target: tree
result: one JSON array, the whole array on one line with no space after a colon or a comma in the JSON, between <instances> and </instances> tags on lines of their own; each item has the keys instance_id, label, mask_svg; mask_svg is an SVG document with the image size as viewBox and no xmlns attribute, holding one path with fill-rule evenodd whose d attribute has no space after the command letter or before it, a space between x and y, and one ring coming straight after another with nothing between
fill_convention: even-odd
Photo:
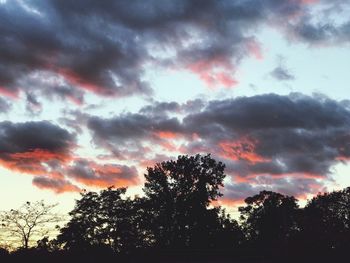
<instances>
[{"instance_id":1,"label":"tree","mask_svg":"<svg viewBox=\"0 0 350 263\"><path fill-rule=\"evenodd\" d=\"M332 249L347 248L350 243L350 187L339 191L334 191L330 193L319 194L309 201L303 211L302 224L302 232L301 243L308 247L312 247L317 250L321 250L326 251Z\"/></svg>"},{"instance_id":2,"label":"tree","mask_svg":"<svg viewBox=\"0 0 350 263\"><path fill-rule=\"evenodd\" d=\"M85 192L81 194L82 198L76 202L75 208L69 214L71 217L70 221L62 228L57 238L57 242L61 244L67 249L88 249L92 247L107 247L117 252L127 253L137 248L143 247L147 247L150 239L147 232L142 226L144 218L143 213L144 210L143 205L142 198L136 198L133 200L129 198L123 198L126 192L126 188L116 188L111 187L98 193L94 192Z\"/></svg>"},{"instance_id":3,"label":"tree","mask_svg":"<svg viewBox=\"0 0 350 263\"><path fill-rule=\"evenodd\" d=\"M262 191L258 194L245 199L246 206L240 207L239 208L241 215L240 217L244 231L247 236L248 241L256 247L266 251L270 249L278 252L277 248L287 249L287 243L291 238L299 230L297 222L298 207L297 200L291 196L285 196L276 192L266 191Z\"/></svg>"},{"instance_id":4,"label":"tree","mask_svg":"<svg viewBox=\"0 0 350 263\"><path fill-rule=\"evenodd\" d=\"M194 156L183 155L178 157L177 161L168 161L156 164L153 168L149 167L145 176L146 181L143 189L147 198L152 216L150 224L155 238L156 244L161 247L184 248L189 247L202 248L210 246L209 242L214 235L213 231L217 229L219 208L209 208L209 204L222 195L219 188L223 186L223 180L225 176L224 171L225 165L220 162L216 162L210 155L202 156L198 154Z\"/></svg>"},{"instance_id":5,"label":"tree","mask_svg":"<svg viewBox=\"0 0 350 263\"><path fill-rule=\"evenodd\" d=\"M19 242L24 249L28 249L32 243L34 238L41 238L48 235L56 228L56 224L62 220L62 216L56 213L53 213L53 210L56 206L56 204L45 204L44 201L38 201L33 203L27 202L18 209L12 209L9 211L5 211L0 214L1 230L4 236L9 240L13 241L14 244Z\"/></svg>"},{"instance_id":6,"label":"tree","mask_svg":"<svg viewBox=\"0 0 350 263\"><path fill-rule=\"evenodd\" d=\"M213 243L215 248L226 249L230 250L237 249L241 245L244 240L244 234L241 227L237 221L237 220L231 218L229 214L226 213L225 209L220 209L218 219L217 229L215 229L214 234L214 238Z\"/></svg>"}]
</instances>

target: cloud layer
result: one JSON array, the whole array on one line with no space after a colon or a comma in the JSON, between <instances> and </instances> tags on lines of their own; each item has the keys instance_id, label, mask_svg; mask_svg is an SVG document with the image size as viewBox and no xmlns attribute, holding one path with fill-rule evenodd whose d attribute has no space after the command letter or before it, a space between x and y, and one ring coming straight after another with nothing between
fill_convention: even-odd
<instances>
[{"instance_id":1,"label":"cloud layer","mask_svg":"<svg viewBox=\"0 0 350 263\"><path fill-rule=\"evenodd\" d=\"M84 186L95 187L126 186L136 184L138 179L135 167L130 167L123 165L103 164L85 159L80 159L75 155L74 151L76 147L76 136L64 129L47 121L18 123L7 122L0 122L0 165L10 170L34 176L33 180L33 184L38 187L44 189L49 189L58 193L70 191L81 191L76 183Z\"/></svg>"},{"instance_id":2,"label":"cloud layer","mask_svg":"<svg viewBox=\"0 0 350 263\"><path fill-rule=\"evenodd\" d=\"M149 107L137 113L127 113L108 119L96 117L89 117L88 126L92 132L95 144L106 149L117 158L126 158L121 153L128 153L128 149L133 149L127 157L136 159L142 156L151 156L153 152L149 145L158 146L169 152L192 154L199 152L211 152L218 158L222 159L227 166L226 171L232 176L235 183L249 183L265 185L277 189L285 189L290 188L288 192L294 192L293 185L299 189L305 189L299 194L306 194L311 188L317 193L322 187L318 179L324 179L324 184L331 174L331 170L334 165L350 157L350 114L348 101L337 102L321 95L307 96L297 93L293 93L288 96L283 96L272 94L204 102L201 110L193 113L184 111L185 105L176 105L173 109L173 114L181 113L179 117L172 117L170 113L165 111L161 115ZM291 183L291 178L299 183ZM261 184L262 179L269 183ZM303 188L299 185L304 182Z\"/></svg>"},{"instance_id":3,"label":"cloud layer","mask_svg":"<svg viewBox=\"0 0 350 263\"><path fill-rule=\"evenodd\" d=\"M279 27L292 38L311 43L348 41L348 21L340 25L332 24L332 19L326 19L326 11L336 14L342 11L342 1L320 2L324 7L322 24L312 24L310 7L319 1L289 0L285 1L263 0L230 1L226 0L212 1L185 0L173 1L124 1L112 1L104 2L91 0L43 1L3 1L0 5L0 28L2 36L0 43L0 91L3 95L14 98L19 97L22 93L26 94L29 102L33 101L35 96L44 96L49 99L55 98L68 99L81 104L87 91L103 96L127 96L135 94L151 95L152 91L151 86L143 78L146 67L165 67L186 70L196 74L210 86L234 87L238 81L234 75L237 67L242 59L248 56L253 56L259 59L263 57L259 42L256 38L257 30L264 25Z\"/></svg>"},{"instance_id":4,"label":"cloud layer","mask_svg":"<svg viewBox=\"0 0 350 263\"><path fill-rule=\"evenodd\" d=\"M230 179L225 190L227 200L236 201L263 188L300 196L321 191L331 179L333 166L350 159L350 101L336 101L321 95L307 96L296 92L286 96L271 94L215 100L189 99L186 103L155 101L156 89L147 80L147 73L161 69L191 72L211 88L233 88L241 83L238 72L243 60L250 57L262 61L266 49L258 39L263 29L274 29L291 43L303 43L310 47L321 47L348 44L350 39L349 1L303 0L246 0L242 1L220 0L159 0L109 1L87 0L13 0L0 2L0 165L10 170L31 175L35 186L57 192L78 191L84 187L132 186L140 184L139 171L147 166L180 154L210 153L225 163ZM136 95L151 105L141 105L140 111L107 113L112 107L90 111L95 105L88 105L92 100L119 99ZM296 76L280 62L269 74L278 81L292 81ZM12 121L21 107L33 121L21 122ZM49 121L41 120L48 115ZM58 110L63 104L64 112ZM45 108L48 101L51 108ZM70 107L73 101L75 110Z\"/></svg>"}]
</instances>

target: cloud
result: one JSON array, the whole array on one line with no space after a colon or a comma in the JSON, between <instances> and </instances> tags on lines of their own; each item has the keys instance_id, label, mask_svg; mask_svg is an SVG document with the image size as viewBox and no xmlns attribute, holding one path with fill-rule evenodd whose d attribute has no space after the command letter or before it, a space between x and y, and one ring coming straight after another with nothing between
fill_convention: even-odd
<instances>
[{"instance_id":1,"label":"cloud","mask_svg":"<svg viewBox=\"0 0 350 263\"><path fill-rule=\"evenodd\" d=\"M117 164L102 164L95 161L77 157L74 152L76 145L76 140L75 136L64 129L44 120L39 122L28 122L22 123L0 122L0 165L8 169L33 176L33 185L43 189L47 189L59 193L81 191L79 185L90 187L97 187L102 188L114 185L118 187L134 185L139 183L138 174L135 167Z\"/></svg>"},{"instance_id":2,"label":"cloud","mask_svg":"<svg viewBox=\"0 0 350 263\"><path fill-rule=\"evenodd\" d=\"M154 116L161 114L168 113L168 112L172 113L181 111L181 106L176 102L155 102L151 105L148 105L140 109L140 113L141 113Z\"/></svg>"},{"instance_id":3,"label":"cloud","mask_svg":"<svg viewBox=\"0 0 350 263\"><path fill-rule=\"evenodd\" d=\"M280 65L280 66L275 67L273 71L271 71L270 75L274 78L281 81L287 81L294 80L295 78L295 76L290 73L289 70L284 67Z\"/></svg>"},{"instance_id":4,"label":"cloud","mask_svg":"<svg viewBox=\"0 0 350 263\"><path fill-rule=\"evenodd\" d=\"M87 186L91 186L95 187L104 188L112 186L118 187L122 187L139 184L139 180L136 168L134 166L130 166L113 164L104 164L102 165L95 162L82 159L75 161L72 166L68 168L68 172L69 178L73 179L78 182Z\"/></svg>"},{"instance_id":5,"label":"cloud","mask_svg":"<svg viewBox=\"0 0 350 263\"><path fill-rule=\"evenodd\" d=\"M146 107L138 113L125 113L109 119L103 119L96 117L89 117L88 126L92 133L95 144L106 149L119 158L129 149L133 149L133 160L142 159L147 155L152 161L156 147L163 147L165 152L190 154L211 152L215 158L219 159L225 163L227 173L232 176L234 182L249 183L268 176L270 189L284 189L285 193L294 189L288 182L303 180L321 189L326 182L331 180L332 168L337 163L350 157L350 137L348 132L350 128L350 112L347 101L336 101L321 95L308 96L297 93L292 93L287 96L272 94L259 95L250 97L240 97L233 99L215 100L201 103L202 107L197 111L192 113L184 110L185 104L170 108L174 111L162 114L156 114L151 110L152 106ZM306 193L308 188L299 193ZM322 184L317 181L323 179ZM280 186L284 182L284 188Z\"/></svg>"},{"instance_id":6,"label":"cloud","mask_svg":"<svg viewBox=\"0 0 350 263\"><path fill-rule=\"evenodd\" d=\"M152 96L152 89L145 79L145 71L159 67L191 71L211 87L234 87L240 81L235 74L242 60L248 57L263 59L263 49L257 36L262 27L275 27L294 40L317 45L347 43L349 39L350 21L334 22L333 17L346 11L346 1L275 0L217 1L186 0L142 1L118 1L70 0L30 1L7 1L0 6L0 94L9 100L0 99L0 112L8 112L12 103L24 99L28 110L35 114L41 112L46 100L58 99L80 105L85 102L87 92L101 97ZM103 148L114 158L126 160L138 160L144 164L159 157L184 153L211 152L227 164L227 170L237 182L246 183L265 176L271 176L271 185L277 188L277 183L283 176L288 178L301 177L315 180L320 176L327 178L334 164L349 158L349 107L342 103L325 98L304 96L299 94L284 96L267 94L258 96L212 101L195 100L182 104L175 102L155 102L135 113L123 113L110 118L82 114L74 120L69 118L60 120L81 134L86 124L91 133L95 146ZM2 166L35 175L35 185L60 191L70 184L105 185L119 182L116 178L124 178L126 184L133 183L134 168L119 164L114 167L88 160L81 156L73 156L75 138L72 134L56 125L46 122L32 122L24 123L0 122L0 161ZM279 80L291 80L295 77L283 65L278 65L271 74ZM105 169L116 169L110 179L105 174ZM321 7L318 17L313 14Z\"/></svg>"},{"instance_id":7,"label":"cloud","mask_svg":"<svg viewBox=\"0 0 350 263\"><path fill-rule=\"evenodd\" d=\"M12 105L7 101L4 99L0 97L0 113L6 113L10 110Z\"/></svg>"},{"instance_id":8,"label":"cloud","mask_svg":"<svg viewBox=\"0 0 350 263\"><path fill-rule=\"evenodd\" d=\"M53 98L69 99L77 103L83 103L85 92L94 93L101 96L114 96L119 97L135 95L149 95L153 93L148 83L144 81L145 68L161 66L190 71L196 74L210 86L234 87L237 83L235 72L242 59L251 56L261 59L263 55L256 35L257 29L272 22L276 23L291 19L297 15L306 17L308 9L303 1L282 1L266 0L230 1L226 0L212 1L185 0L173 1L138 1L109 1L105 3L98 1L66 0L68 1L53 0L55 1L8 1L0 6L0 21L2 36L0 43L0 92L4 95L16 98L22 93ZM294 24L294 31L301 35L319 35L323 38L324 33L302 33L311 30L306 28L300 29ZM343 31L347 30L345 25Z\"/></svg>"},{"instance_id":9,"label":"cloud","mask_svg":"<svg viewBox=\"0 0 350 263\"><path fill-rule=\"evenodd\" d=\"M6 121L0 123L0 165L15 172L25 173L34 176L33 184L43 188L46 186L52 188L55 182L59 187L55 190L58 192L63 192L63 183L67 183L63 180L63 176L57 168L69 162L72 158L72 151L75 146L75 136L64 129L49 122L45 121L34 122L14 123ZM73 186L67 186L66 190L73 190Z\"/></svg>"},{"instance_id":10,"label":"cloud","mask_svg":"<svg viewBox=\"0 0 350 263\"><path fill-rule=\"evenodd\" d=\"M50 153L67 153L74 142L74 136L67 131L47 121L17 123L5 121L0 123L0 148L1 156L11 155L11 154L32 152L33 151L38 150Z\"/></svg>"},{"instance_id":11,"label":"cloud","mask_svg":"<svg viewBox=\"0 0 350 263\"><path fill-rule=\"evenodd\" d=\"M174 117L170 118L162 116L158 117L140 113L127 113L110 119L106 119L95 116L88 119L88 127L92 132L93 140L96 145L107 149L120 159L139 159L147 150L151 151L148 146L143 143L148 140L153 143L159 143L168 137L174 138L180 133L182 128L178 119Z\"/></svg>"},{"instance_id":12,"label":"cloud","mask_svg":"<svg viewBox=\"0 0 350 263\"><path fill-rule=\"evenodd\" d=\"M347 14L350 6L348 1L340 0L332 1L321 0L317 1L313 1L305 10L292 20L281 21L285 31L295 40L304 42L309 44L312 46L319 46L340 45L349 42L350 38L349 37L350 20L348 18ZM336 19L340 17L345 17L345 19Z\"/></svg>"},{"instance_id":13,"label":"cloud","mask_svg":"<svg viewBox=\"0 0 350 263\"><path fill-rule=\"evenodd\" d=\"M189 115L184 118L184 124L188 129L202 137L209 149L215 149L217 153L224 152L233 162L238 160L237 173L243 175L254 173L312 173L325 175L330 172L330 168L339 156L348 155L349 151L347 146L342 145L341 140L350 141L347 132L349 127L350 115L349 109L342 104L327 98L319 98L304 96L300 94L292 94L288 96L282 96L271 94L238 98L233 100L214 101L209 104L204 111L197 114Z\"/></svg>"},{"instance_id":14,"label":"cloud","mask_svg":"<svg viewBox=\"0 0 350 263\"><path fill-rule=\"evenodd\" d=\"M45 177L35 177L33 180L33 185L41 189L44 189L53 191L58 194L66 192L81 192L80 188L74 185L68 181L63 179L57 179Z\"/></svg>"},{"instance_id":15,"label":"cloud","mask_svg":"<svg viewBox=\"0 0 350 263\"><path fill-rule=\"evenodd\" d=\"M158 102L144 107L137 113L122 113L111 118L103 118L74 112L80 120L84 119L79 125L86 125L90 131L95 145L107 151L112 159L134 161L142 168L170 155L212 152L213 156L226 164L226 170L235 184L247 184L264 185L269 188L289 193L297 193L301 196L312 190L321 189L327 181L331 181L332 167L336 164L350 158L350 110L348 101L336 101L321 95L307 96L296 92L286 96L268 94L230 99L206 101L198 100L181 104L173 102L162 103ZM91 187L124 186L139 184L136 167L119 164L103 163L86 159L74 155L75 136L64 129L47 121L18 123L7 122L0 122L0 164L7 168L34 176L34 185L60 192L77 190L76 185ZM307 185L302 189L292 185L299 181Z\"/></svg>"},{"instance_id":16,"label":"cloud","mask_svg":"<svg viewBox=\"0 0 350 263\"><path fill-rule=\"evenodd\" d=\"M289 196L293 196L301 200L307 199L308 195L314 195L322 191L326 191L327 190L322 183L314 179L310 178L281 178L277 179L266 176L262 178L258 178L253 182L245 183L225 184L224 192L224 196L220 202L222 205L239 204L246 198L257 194L261 191L265 190L278 192Z\"/></svg>"}]
</instances>

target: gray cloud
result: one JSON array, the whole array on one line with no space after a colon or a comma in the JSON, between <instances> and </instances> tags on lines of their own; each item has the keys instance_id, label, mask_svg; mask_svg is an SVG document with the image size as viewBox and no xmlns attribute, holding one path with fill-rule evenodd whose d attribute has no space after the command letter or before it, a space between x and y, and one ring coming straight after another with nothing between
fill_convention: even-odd
<instances>
[{"instance_id":1,"label":"gray cloud","mask_svg":"<svg viewBox=\"0 0 350 263\"><path fill-rule=\"evenodd\" d=\"M320 0L313 4L320 7L317 16L314 15L311 8L299 15L298 20L293 22L286 20L284 23L285 28L294 38L312 45L337 45L350 42L350 19L338 23L334 18L343 16L348 18L347 14L350 2L342 0L329 1L325 0Z\"/></svg>"},{"instance_id":2,"label":"gray cloud","mask_svg":"<svg viewBox=\"0 0 350 263\"><path fill-rule=\"evenodd\" d=\"M0 97L0 113L4 113L8 112L11 108L12 105L6 100Z\"/></svg>"},{"instance_id":3,"label":"gray cloud","mask_svg":"<svg viewBox=\"0 0 350 263\"><path fill-rule=\"evenodd\" d=\"M289 72L289 70L280 65L281 66L277 66L273 71L271 71L270 75L276 79L282 81L287 81L294 80L295 78L295 76Z\"/></svg>"},{"instance_id":4,"label":"gray cloud","mask_svg":"<svg viewBox=\"0 0 350 263\"><path fill-rule=\"evenodd\" d=\"M180 133L182 128L178 119L174 117L172 118L164 117L164 115L156 116L145 115L140 113L128 113L117 116L112 119L105 119L98 117L91 117L88 121L88 127L92 132L95 144L108 149L116 156L121 159L127 159L129 158L136 159L140 158L148 148L143 145L143 140L149 140L154 143L158 143L162 140L159 133L162 132Z\"/></svg>"},{"instance_id":5,"label":"gray cloud","mask_svg":"<svg viewBox=\"0 0 350 263\"><path fill-rule=\"evenodd\" d=\"M350 138L347 133L350 121L350 110L341 103L325 98L321 99L295 94L288 96L280 96L272 94L258 96L237 98L233 100L215 101L210 103L205 110L200 113L187 116L184 120L186 129L197 133L205 139L204 143L207 147L221 153L224 157L232 154L236 157L235 164L229 164L233 171L242 175L265 173L271 174L290 173L308 173L325 175L330 173L330 167L335 164L340 156L349 156L349 142ZM223 149L217 146L222 142L227 142L227 147Z\"/></svg>"},{"instance_id":6,"label":"gray cloud","mask_svg":"<svg viewBox=\"0 0 350 263\"><path fill-rule=\"evenodd\" d=\"M64 179L58 179L46 177L35 177L32 182L36 187L53 191L57 193L72 192L79 192L80 190L81 189L70 182Z\"/></svg>"},{"instance_id":7,"label":"gray cloud","mask_svg":"<svg viewBox=\"0 0 350 263\"><path fill-rule=\"evenodd\" d=\"M350 158L350 137L348 132L350 128L350 110L346 101L339 102L320 95L306 96L299 93L292 93L287 96L268 94L250 97L240 97L233 99L210 101L200 111L192 113L182 112L183 119L178 119L167 114L153 116L152 111L123 114L110 119L103 119L95 117L90 117L88 126L92 133L96 144L107 149L118 157L117 153L123 152L131 145L136 145L137 158L153 151L146 147L144 143L156 146L175 143L179 137L183 140L182 147L176 149L184 153L192 154L200 152L209 152L227 164L227 172L237 180L251 181L266 176L276 179L270 182L271 187L277 189L277 182L284 183L284 192L293 191L292 185L287 184L290 178L304 178L310 185L313 179L316 183L319 178L328 180L332 167L343 159ZM153 135L160 131L168 132L171 136L158 138ZM178 113L178 106L173 109ZM288 178L281 180L281 176Z\"/></svg>"},{"instance_id":8,"label":"gray cloud","mask_svg":"<svg viewBox=\"0 0 350 263\"><path fill-rule=\"evenodd\" d=\"M67 131L47 121L18 123L14 123L7 121L0 122L0 149L1 155L15 153L19 153L37 150L43 150L51 152L65 153L72 147L75 140L74 136Z\"/></svg>"},{"instance_id":9,"label":"gray cloud","mask_svg":"<svg viewBox=\"0 0 350 263\"><path fill-rule=\"evenodd\" d=\"M0 165L6 168L17 172L29 174L33 176L33 185L42 189L48 189L57 193L81 191L77 184L96 187L105 187L113 185L118 186L124 186L133 185L138 183L138 176L136 168L132 166L113 164L103 164L81 158L81 159L74 158L75 136L64 129L49 122L45 121L39 122L28 122L22 123L0 122Z\"/></svg>"},{"instance_id":10,"label":"gray cloud","mask_svg":"<svg viewBox=\"0 0 350 263\"><path fill-rule=\"evenodd\" d=\"M42 188L53 188L54 185L58 186L55 191L59 192L63 191L63 186L66 185L67 191L78 190L73 185L69 185L61 171L61 167L72 158L72 151L75 145L75 136L60 127L45 121L36 122L14 123L8 121L4 122L0 122L0 165L12 171L34 175L33 184Z\"/></svg>"},{"instance_id":11,"label":"gray cloud","mask_svg":"<svg viewBox=\"0 0 350 263\"><path fill-rule=\"evenodd\" d=\"M224 189L223 204L226 201L241 201L250 196L256 195L261 191L265 190L278 192L290 196L294 196L297 198L301 198L305 199L306 195L319 193L321 191L327 191L323 184L314 179L310 178L271 178L266 176L255 179L253 185L252 182L246 183L226 184Z\"/></svg>"},{"instance_id":12,"label":"gray cloud","mask_svg":"<svg viewBox=\"0 0 350 263\"><path fill-rule=\"evenodd\" d=\"M71 0L63 1L8 1L0 5L0 29L2 36L0 43L0 85L2 93L16 95L21 89L44 95L50 98L56 97L71 98L80 103L83 99L83 93L88 91L107 96L127 96L135 94L151 94L151 88L143 79L145 65L175 66L190 70L200 75L202 79L212 84L218 82L223 85L232 85L236 82L232 78L233 68L242 58L256 52L257 46L254 30L264 23L307 11L301 1L250 0L244 1L206 1L190 0L168 1L127 1L110 1L104 2L93 0ZM213 67L222 69L221 76L214 76L212 71ZM169 50L172 56L166 55Z\"/></svg>"},{"instance_id":13,"label":"gray cloud","mask_svg":"<svg viewBox=\"0 0 350 263\"><path fill-rule=\"evenodd\" d=\"M136 168L134 166L130 166L113 164L104 164L102 165L92 161L89 161L82 159L75 161L73 165L68 169L68 174L70 178L76 181L89 186L102 187L106 187L115 186L117 187L133 185L138 183L138 176Z\"/></svg>"}]
</instances>

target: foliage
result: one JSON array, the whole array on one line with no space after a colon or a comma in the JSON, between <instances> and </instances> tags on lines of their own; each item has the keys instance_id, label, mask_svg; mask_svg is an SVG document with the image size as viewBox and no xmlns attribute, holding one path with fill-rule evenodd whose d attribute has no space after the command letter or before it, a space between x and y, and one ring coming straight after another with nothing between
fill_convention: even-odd
<instances>
[{"instance_id":1,"label":"foliage","mask_svg":"<svg viewBox=\"0 0 350 263\"><path fill-rule=\"evenodd\" d=\"M94 192L84 192L81 199L77 201L75 208L70 213L71 219L66 226L62 228L57 240L67 249L88 248L92 246L107 246L118 252L125 252L140 247L147 246L150 239L147 232L141 227L143 223L143 214L142 199L138 198L132 200L129 198L122 198L126 191L126 188L122 188L114 189L111 187L98 193Z\"/></svg>"},{"instance_id":2,"label":"foliage","mask_svg":"<svg viewBox=\"0 0 350 263\"><path fill-rule=\"evenodd\" d=\"M302 235L301 239L303 244L309 247L312 247L316 249L334 249L346 247L350 244L350 188L346 188L346 189L329 193L320 194L310 200L303 211L302 224L301 223L302 231ZM310 236L317 236L317 240L310 240Z\"/></svg>"},{"instance_id":3,"label":"foliage","mask_svg":"<svg viewBox=\"0 0 350 263\"><path fill-rule=\"evenodd\" d=\"M224 164L215 161L210 155L202 156L199 155L191 156L179 156L175 162L174 160L159 163L153 168L148 168L145 177L146 181L143 189L152 212L152 219L150 225L154 234L157 245L163 247L181 248L184 247L205 247L210 246L210 241L213 237L213 231L218 228L218 215L219 209L215 208L208 208L209 204L222 195L219 190L223 186L224 172Z\"/></svg>"},{"instance_id":4,"label":"foliage","mask_svg":"<svg viewBox=\"0 0 350 263\"><path fill-rule=\"evenodd\" d=\"M239 210L241 214L240 217L244 231L249 242L251 242L262 249L271 248L275 249L288 246L288 240L290 240L292 236L296 234L298 230L297 216L299 211L297 201L293 196L285 196L281 194L269 191L262 191L258 194L245 199L246 206L240 207Z\"/></svg>"}]
</instances>

